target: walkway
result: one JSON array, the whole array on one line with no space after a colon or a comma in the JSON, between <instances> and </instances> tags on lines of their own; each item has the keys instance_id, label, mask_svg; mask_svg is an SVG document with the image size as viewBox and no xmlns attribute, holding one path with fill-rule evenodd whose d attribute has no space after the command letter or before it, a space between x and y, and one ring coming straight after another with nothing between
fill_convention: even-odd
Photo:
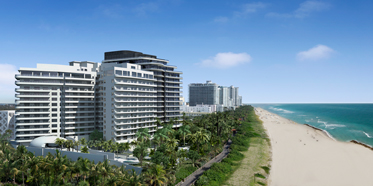
<instances>
[{"instance_id":1,"label":"walkway","mask_svg":"<svg viewBox=\"0 0 373 186\"><path fill-rule=\"evenodd\" d=\"M229 148L232 142L229 138L228 144L224 145L224 149L223 149L222 153L221 153L213 159L211 160L203 166L190 175L184 182L181 186L188 186L195 182L203 173L203 172L209 170L211 166L214 163L221 162L229 153Z\"/></svg>"}]
</instances>

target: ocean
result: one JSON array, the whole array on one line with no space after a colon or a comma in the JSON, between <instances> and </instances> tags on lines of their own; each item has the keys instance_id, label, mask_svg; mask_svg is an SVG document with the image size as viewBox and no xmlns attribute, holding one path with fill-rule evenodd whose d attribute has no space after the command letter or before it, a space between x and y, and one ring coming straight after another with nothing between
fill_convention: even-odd
<instances>
[{"instance_id":1,"label":"ocean","mask_svg":"<svg viewBox=\"0 0 373 186\"><path fill-rule=\"evenodd\" d=\"M341 141L348 141L355 140L373 146L373 104L250 104L253 106L262 108L283 117L294 121L301 124L308 124L326 131L335 139Z\"/></svg>"}]
</instances>

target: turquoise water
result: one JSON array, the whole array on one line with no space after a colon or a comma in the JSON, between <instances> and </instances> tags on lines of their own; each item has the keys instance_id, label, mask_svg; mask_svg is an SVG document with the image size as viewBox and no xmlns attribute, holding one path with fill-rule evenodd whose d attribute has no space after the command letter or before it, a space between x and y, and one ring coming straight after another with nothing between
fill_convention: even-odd
<instances>
[{"instance_id":1,"label":"turquoise water","mask_svg":"<svg viewBox=\"0 0 373 186\"><path fill-rule=\"evenodd\" d=\"M325 130L334 138L341 141L345 141L356 140L364 143L373 146L373 104L251 104L255 107L259 107L301 124L305 124L306 123L318 128Z\"/></svg>"}]
</instances>

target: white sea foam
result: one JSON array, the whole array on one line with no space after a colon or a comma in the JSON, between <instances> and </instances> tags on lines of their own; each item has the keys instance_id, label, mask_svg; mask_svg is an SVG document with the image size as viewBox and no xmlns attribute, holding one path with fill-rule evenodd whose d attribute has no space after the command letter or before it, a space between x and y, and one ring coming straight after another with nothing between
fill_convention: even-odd
<instances>
[{"instance_id":1,"label":"white sea foam","mask_svg":"<svg viewBox=\"0 0 373 186\"><path fill-rule=\"evenodd\" d=\"M327 124L327 127L347 127L345 125L339 124Z\"/></svg>"},{"instance_id":2,"label":"white sea foam","mask_svg":"<svg viewBox=\"0 0 373 186\"><path fill-rule=\"evenodd\" d=\"M373 138L373 136L371 136L367 133L363 131L362 132L369 138Z\"/></svg>"},{"instance_id":3,"label":"white sea foam","mask_svg":"<svg viewBox=\"0 0 373 186\"><path fill-rule=\"evenodd\" d=\"M345 125L339 124L328 124L328 122L323 121L319 119L318 119L317 123L321 123L324 124L325 128L332 129L339 127L347 127Z\"/></svg>"},{"instance_id":4,"label":"white sea foam","mask_svg":"<svg viewBox=\"0 0 373 186\"><path fill-rule=\"evenodd\" d=\"M286 113L294 113L294 112L287 110L279 108L270 107L270 109L281 112Z\"/></svg>"}]
</instances>

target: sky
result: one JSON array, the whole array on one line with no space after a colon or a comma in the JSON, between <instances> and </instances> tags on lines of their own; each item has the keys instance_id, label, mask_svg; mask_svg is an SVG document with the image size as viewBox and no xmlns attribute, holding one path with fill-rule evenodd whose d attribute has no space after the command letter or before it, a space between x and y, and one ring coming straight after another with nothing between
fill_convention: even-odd
<instances>
[{"instance_id":1,"label":"sky","mask_svg":"<svg viewBox=\"0 0 373 186\"><path fill-rule=\"evenodd\" d=\"M15 103L15 75L20 67L35 68L37 63L68 65L70 61L87 61L102 62L105 52L119 50L132 50L154 55L160 58L169 60L171 65L177 66L177 70L183 72L183 95L188 101L188 83L203 83L209 80L220 85L239 87L239 93L243 98L243 103L373 103L373 72L373 0L342 1L338 0L314 1L298 1L294 0L276 1L172 0L131 0L49 1L45 0L23 1L10 1L2 0L0 6L0 103Z\"/></svg>"}]
</instances>

